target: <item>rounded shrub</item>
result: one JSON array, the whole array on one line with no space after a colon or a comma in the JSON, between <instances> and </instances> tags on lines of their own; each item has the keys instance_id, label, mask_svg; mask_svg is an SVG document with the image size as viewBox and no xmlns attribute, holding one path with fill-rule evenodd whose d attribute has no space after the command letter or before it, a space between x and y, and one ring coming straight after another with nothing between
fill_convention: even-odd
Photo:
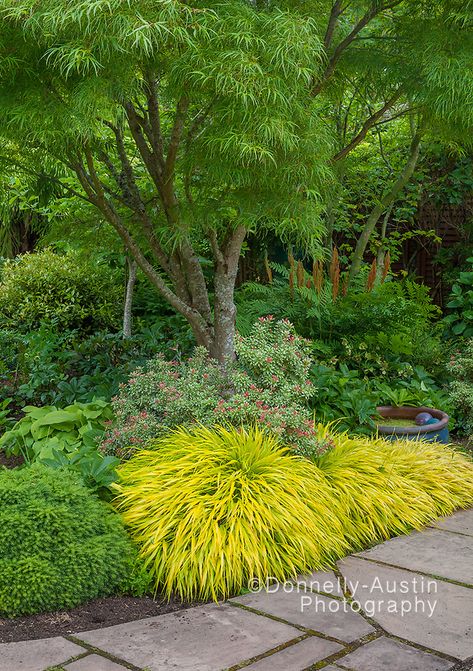
<instances>
[{"instance_id":1,"label":"rounded shrub","mask_svg":"<svg viewBox=\"0 0 473 671\"><path fill-rule=\"evenodd\" d=\"M126 584L135 562L135 550L116 512L91 494L73 473L63 470L57 471L38 464L22 469L0 471L0 615L10 617L73 607L87 600L113 593Z\"/></svg>"},{"instance_id":2,"label":"rounded shrub","mask_svg":"<svg viewBox=\"0 0 473 671\"><path fill-rule=\"evenodd\" d=\"M348 549L342 530L339 507L323 474L306 459L291 454L279 445L276 438L257 429L199 428L191 430L182 428L159 439L149 448L139 452L119 469L120 482L116 502L133 537L141 547L141 556L158 589L169 595L174 592L187 599L224 597L236 593L252 579L263 581L270 575L280 580L325 565Z\"/></svg>"},{"instance_id":3,"label":"rounded shrub","mask_svg":"<svg viewBox=\"0 0 473 671\"><path fill-rule=\"evenodd\" d=\"M117 278L109 268L97 264L91 259L75 252L59 255L48 248L40 252L23 255L12 261L6 262L2 269L0 281L0 322L10 328L17 328L22 331L37 328L41 322L57 322L61 329L76 329L86 332L114 328L119 328L122 299L122 289Z\"/></svg>"}]
</instances>

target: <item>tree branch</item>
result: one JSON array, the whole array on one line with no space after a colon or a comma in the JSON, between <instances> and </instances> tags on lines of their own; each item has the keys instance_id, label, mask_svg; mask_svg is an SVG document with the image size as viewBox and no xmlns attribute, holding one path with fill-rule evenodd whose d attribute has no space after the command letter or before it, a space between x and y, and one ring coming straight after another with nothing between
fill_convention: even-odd
<instances>
[{"instance_id":1,"label":"tree branch","mask_svg":"<svg viewBox=\"0 0 473 671\"><path fill-rule=\"evenodd\" d=\"M318 83L313 87L311 92L312 96L318 95L327 81L331 78L334 73L337 64L343 53L354 40L361 31L378 15L383 12L394 7L402 2L402 0L394 0L391 2L383 5L379 5L373 2L371 9L369 9L355 25L349 34L338 44L328 62L327 66Z\"/></svg>"},{"instance_id":2,"label":"tree branch","mask_svg":"<svg viewBox=\"0 0 473 671\"><path fill-rule=\"evenodd\" d=\"M90 152L88 150L87 163L90 172L88 176L80 161L75 164L76 173L84 189L89 196L91 202L96 205L106 219L115 229L138 265L152 283L169 303L190 322L202 344L209 346L211 339L209 324L198 311L184 301L171 289L148 261L129 231L123 223L119 215L111 203L106 198L95 170Z\"/></svg>"},{"instance_id":3,"label":"tree branch","mask_svg":"<svg viewBox=\"0 0 473 671\"><path fill-rule=\"evenodd\" d=\"M151 143L155 154L160 165L161 172L164 172L165 161L164 160L164 146L161 128L161 123L158 92L157 82L154 73L147 72L145 75L146 90L147 106L147 113L149 121L150 132L148 134L148 138Z\"/></svg>"},{"instance_id":4,"label":"tree branch","mask_svg":"<svg viewBox=\"0 0 473 671\"><path fill-rule=\"evenodd\" d=\"M177 103L173 127L171 133L170 141L167 155L165 161L165 168L164 170L165 182L168 182L173 177L177 154L182 136L185 120L189 105L189 100L186 96L182 96Z\"/></svg>"},{"instance_id":5,"label":"tree branch","mask_svg":"<svg viewBox=\"0 0 473 671\"><path fill-rule=\"evenodd\" d=\"M363 256L371 236L378 222L384 211L392 205L401 191L407 184L411 178L418 160L422 135L421 123L413 138L408 159L402 171L392 185L390 189L386 192L375 206L368 218L354 250L353 257L349 273L349 283L359 274L363 259Z\"/></svg>"},{"instance_id":6,"label":"tree branch","mask_svg":"<svg viewBox=\"0 0 473 671\"><path fill-rule=\"evenodd\" d=\"M226 243L224 251L224 255L226 266L226 272L228 276L233 276L233 280L235 280L238 267L238 263L241 251L241 247L246 236L246 229L243 225L239 225L233 231Z\"/></svg>"},{"instance_id":7,"label":"tree branch","mask_svg":"<svg viewBox=\"0 0 473 671\"><path fill-rule=\"evenodd\" d=\"M214 229L210 229L207 233L215 263L223 265L224 263L224 257L219 245L216 231Z\"/></svg>"},{"instance_id":8,"label":"tree branch","mask_svg":"<svg viewBox=\"0 0 473 671\"><path fill-rule=\"evenodd\" d=\"M329 20L324 38L324 46L326 51L327 51L331 43L338 19L342 12L343 11L342 6L343 0L336 0L332 8L330 15Z\"/></svg>"},{"instance_id":9,"label":"tree branch","mask_svg":"<svg viewBox=\"0 0 473 671\"><path fill-rule=\"evenodd\" d=\"M401 89L398 89L384 105L370 116L364 123L360 131L351 141L351 142L340 151L332 157L332 162L336 162L344 158L356 147L364 140L370 130L397 101L401 97L402 93Z\"/></svg>"},{"instance_id":10,"label":"tree branch","mask_svg":"<svg viewBox=\"0 0 473 671\"><path fill-rule=\"evenodd\" d=\"M143 122L140 118L131 102L125 102L124 107L127 117L128 126L141 157L159 193L161 193L162 187L162 171L159 162L147 143L143 133Z\"/></svg>"},{"instance_id":11,"label":"tree branch","mask_svg":"<svg viewBox=\"0 0 473 671\"><path fill-rule=\"evenodd\" d=\"M188 147L195 137L199 128L207 117L216 99L212 99L209 104L196 115L192 120L190 124L186 136L185 143Z\"/></svg>"},{"instance_id":12,"label":"tree branch","mask_svg":"<svg viewBox=\"0 0 473 671\"><path fill-rule=\"evenodd\" d=\"M148 214L146 206L136 182L135 175L125 147L122 130L112 124L106 123L115 134L117 151L122 169L123 180L120 175L116 178L119 185L121 184L127 206L134 212L141 222L145 236L156 259L172 280L177 294L181 299L190 302L191 298L186 286L186 282L178 259L167 255L157 239L152 222Z\"/></svg>"}]
</instances>

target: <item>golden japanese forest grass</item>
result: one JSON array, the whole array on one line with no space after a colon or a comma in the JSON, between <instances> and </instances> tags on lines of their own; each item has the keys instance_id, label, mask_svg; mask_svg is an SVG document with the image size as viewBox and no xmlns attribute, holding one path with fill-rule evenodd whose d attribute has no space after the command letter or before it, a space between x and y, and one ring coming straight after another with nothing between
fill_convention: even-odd
<instances>
[{"instance_id":1,"label":"golden japanese forest grass","mask_svg":"<svg viewBox=\"0 0 473 671\"><path fill-rule=\"evenodd\" d=\"M420 441L389 441L365 437L351 438L344 434L335 435L335 448L313 462L292 454L273 437L257 429L209 428L200 427L192 430L181 428L158 440L119 468L120 481L115 501L153 579L156 589L168 595L176 594L186 600L221 598L237 593L253 579L265 581L268 575L281 580L327 566L349 553L390 537L420 528L437 517L473 505L473 464L465 457L448 446ZM330 431L328 427L320 427L321 433Z\"/></svg>"}]
</instances>

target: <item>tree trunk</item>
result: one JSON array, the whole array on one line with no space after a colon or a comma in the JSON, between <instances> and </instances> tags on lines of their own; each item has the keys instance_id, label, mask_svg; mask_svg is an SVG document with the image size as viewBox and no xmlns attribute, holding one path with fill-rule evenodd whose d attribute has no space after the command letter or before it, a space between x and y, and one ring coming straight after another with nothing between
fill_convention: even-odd
<instances>
[{"instance_id":1,"label":"tree trunk","mask_svg":"<svg viewBox=\"0 0 473 671\"><path fill-rule=\"evenodd\" d=\"M247 232L243 226L238 226L233 232L224 248L220 248L216 237L211 238L211 243L215 260L214 335L209 351L210 355L224 365L235 358L236 308L234 301L235 284L242 245Z\"/></svg>"},{"instance_id":2,"label":"tree trunk","mask_svg":"<svg viewBox=\"0 0 473 671\"><path fill-rule=\"evenodd\" d=\"M127 256L127 261L128 275L124 305L123 320L123 338L129 338L132 334L132 308L134 288L136 280L137 268L137 264L135 260Z\"/></svg>"},{"instance_id":3,"label":"tree trunk","mask_svg":"<svg viewBox=\"0 0 473 671\"><path fill-rule=\"evenodd\" d=\"M361 268L364 254L370 238L383 212L393 204L399 194L409 181L414 171L419 155L421 136L419 130L415 135L412 142L408 160L402 172L394 183L389 191L384 194L380 201L374 208L369 216L355 248L349 274L349 284L357 276Z\"/></svg>"},{"instance_id":4,"label":"tree trunk","mask_svg":"<svg viewBox=\"0 0 473 671\"><path fill-rule=\"evenodd\" d=\"M214 309L214 336L210 351L211 356L224 365L235 358L235 345L234 345L236 329L236 307L234 303L234 285L226 278L216 278Z\"/></svg>"},{"instance_id":5,"label":"tree trunk","mask_svg":"<svg viewBox=\"0 0 473 671\"><path fill-rule=\"evenodd\" d=\"M388 208L383 219L380 235L380 244L377 255L377 263L376 282L378 285L381 281L384 267L384 263L386 251L386 238L388 221L394 205L394 201Z\"/></svg>"}]
</instances>

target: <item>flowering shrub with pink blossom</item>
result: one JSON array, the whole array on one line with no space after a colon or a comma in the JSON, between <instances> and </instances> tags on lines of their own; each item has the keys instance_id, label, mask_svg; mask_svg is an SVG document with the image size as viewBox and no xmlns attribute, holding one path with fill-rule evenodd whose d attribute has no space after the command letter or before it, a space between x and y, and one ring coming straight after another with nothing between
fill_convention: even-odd
<instances>
[{"instance_id":1,"label":"flowering shrub with pink blossom","mask_svg":"<svg viewBox=\"0 0 473 671\"><path fill-rule=\"evenodd\" d=\"M278 322L266 317L258 322L247 338L238 337L236 362L228 367L225 374L218 363L209 357L205 349L197 347L192 358L184 362L166 361L161 355L152 359L145 368L137 369L112 401L116 419L108 431L102 445L102 451L125 458L150 441L177 426L198 423L208 426L217 424L246 425L258 423L279 436L282 443L291 447L298 453L309 456L321 454L332 445L330 441L318 438L310 410L305 402L313 394L313 388L307 377L310 361L307 342L295 334L292 326L288 321Z\"/></svg>"},{"instance_id":2,"label":"flowering shrub with pink blossom","mask_svg":"<svg viewBox=\"0 0 473 671\"><path fill-rule=\"evenodd\" d=\"M236 336L236 349L239 364L248 374L256 385L266 389L270 389L287 403L291 402L302 403L314 395L314 389L309 379L309 369L312 363L310 355L310 345L309 341L297 335L293 326L288 320L276 320L271 316L262 317L255 323L249 337Z\"/></svg>"}]
</instances>

